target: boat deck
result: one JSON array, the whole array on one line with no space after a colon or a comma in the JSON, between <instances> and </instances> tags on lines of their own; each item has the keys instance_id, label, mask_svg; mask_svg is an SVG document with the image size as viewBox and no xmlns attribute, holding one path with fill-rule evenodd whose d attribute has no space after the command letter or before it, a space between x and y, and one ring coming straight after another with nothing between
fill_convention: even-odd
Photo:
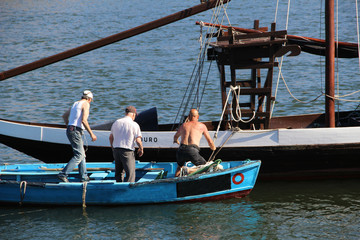
<instances>
[{"instance_id":1,"label":"boat deck","mask_svg":"<svg viewBox=\"0 0 360 240\"><path fill-rule=\"evenodd\" d=\"M32 164L26 165L26 164L19 167L8 166L6 165L0 167L0 180L22 182L22 181L31 182L59 183L60 181L57 176L61 170L67 164L47 164L46 168L44 164ZM139 183L151 181L158 179L171 178L175 177L175 172L177 167L177 163L147 163L145 164L137 161L136 176L136 182ZM91 182L111 182L115 183L114 163L106 163L102 164L96 163L87 163L87 171ZM68 176L69 182L80 182L79 177L78 170L74 169ZM232 167L231 163L226 162L221 164L225 170Z\"/></svg>"}]
</instances>

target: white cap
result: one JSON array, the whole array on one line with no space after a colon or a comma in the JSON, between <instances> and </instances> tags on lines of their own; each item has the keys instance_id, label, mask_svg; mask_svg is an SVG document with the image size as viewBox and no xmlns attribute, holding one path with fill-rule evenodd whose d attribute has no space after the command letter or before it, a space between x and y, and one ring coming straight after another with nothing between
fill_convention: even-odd
<instances>
[{"instance_id":1,"label":"white cap","mask_svg":"<svg viewBox=\"0 0 360 240\"><path fill-rule=\"evenodd\" d=\"M92 99L93 101L93 95L91 91L90 90L86 90L83 92L83 96L86 96Z\"/></svg>"}]
</instances>

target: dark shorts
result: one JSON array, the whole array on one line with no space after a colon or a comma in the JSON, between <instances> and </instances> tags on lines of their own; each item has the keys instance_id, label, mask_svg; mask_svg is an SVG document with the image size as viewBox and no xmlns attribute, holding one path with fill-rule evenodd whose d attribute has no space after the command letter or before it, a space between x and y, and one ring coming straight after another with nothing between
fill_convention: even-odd
<instances>
[{"instance_id":1,"label":"dark shorts","mask_svg":"<svg viewBox=\"0 0 360 240\"><path fill-rule=\"evenodd\" d=\"M180 166L184 166L185 162L190 161L196 166L206 164L206 160L199 154L200 150L200 148L196 145L189 145L181 144L177 151L176 156L178 165Z\"/></svg>"}]
</instances>

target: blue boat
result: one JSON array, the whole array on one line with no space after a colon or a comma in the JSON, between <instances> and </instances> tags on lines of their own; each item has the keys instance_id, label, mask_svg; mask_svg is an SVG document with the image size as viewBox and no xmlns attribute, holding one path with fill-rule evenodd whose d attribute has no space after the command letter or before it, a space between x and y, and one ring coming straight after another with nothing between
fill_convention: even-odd
<instances>
[{"instance_id":1,"label":"blue boat","mask_svg":"<svg viewBox=\"0 0 360 240\"><path fill-rule=\"evenodd\" d=\"M76 169L68 176L69 183L61 182L56 176L66 164L28 164L6 165L0 166L0 203L5 204L36 205L117 205L140 204L171 203L219 200L235 197L239 198L247 196L254 187L262 161L255 160L223 162L217 160L208 166L198 169L187 176L175 177L177 163L172 162L150 163L136 161L136 182L116 182L114 173L115 163L87 163L87 169L90 181L81 183Z\"/></svg>"}]
</instances>

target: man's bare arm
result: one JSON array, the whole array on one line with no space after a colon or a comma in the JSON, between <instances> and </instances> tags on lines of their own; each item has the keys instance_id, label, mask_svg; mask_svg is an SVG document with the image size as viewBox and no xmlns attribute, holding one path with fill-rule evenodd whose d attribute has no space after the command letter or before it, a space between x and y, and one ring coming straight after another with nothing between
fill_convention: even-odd
<instances>
[{"instance_id":1,"label":"man's bare arm","mask_svg":"<svg viewBox=\"0 0 360 240\"><path fill-rule=\"evenodd\" d=\"M182 125L178 130L174 136L173 144L174 143L176 143L180 145L180 143L178 139L180 137L182 129Z\"/></svg>"},{"instance_id":2,"label":"man's bare arm","mask_svg":"<svg viewBox=\"0 0 360 240\"><path fill-rule=\"evenodd\" d=\"M109 139L110 144L112 149L113 149L113 143L114 139L113 134L110 134Z\"/></svg>"},{"instance_id":3,"label":"man's bare arm","mask_svg":"<svg viewBox=\"0 0 360 240\"><path fill-rule=\"evenodd\" d=\"M83 117L82 122L85 128L89 133L92 139L92 141L96 141L97 139L97 138L92 131L87 120L89 115L89 110L90 104L87 102L86 101L83 105Z\"/></svg>"},{"instance_id":4,"label":"man's bare arm","mask_svg":"<svg viewBox=\"0 0 360 240\"><path fill-rule=\"evenodd\" d=\"M209 133L206 127L205 128L204 133L203 133L205 137L205 138L207 141L209 145L209 146L213 151L216 150L216 147L212 139L211 138Z\"/></svg>"},{"instance_id":5,"label":"man's bare arm","mask_svg":"<svg viewBox=\"0 0 360 240\"><path fill-rule=\"evenodd\" d=\"M142 139L141 137L137 137L136 140L136 142L139 148L137 152L139 157L141 157L143 155L144 151L142 143Z\"/></svg>"},{"instance_id":6,"label":"man's bare arm","mask_svg":"<svg viewBox=\"0 0 360 240\"><path fill-rule=\"evenodd\" d=\"M68 125L69 121L69 119L71 108L69 108L62 116L63 119L65 124Z\"/></svg>"}]
</instances>

